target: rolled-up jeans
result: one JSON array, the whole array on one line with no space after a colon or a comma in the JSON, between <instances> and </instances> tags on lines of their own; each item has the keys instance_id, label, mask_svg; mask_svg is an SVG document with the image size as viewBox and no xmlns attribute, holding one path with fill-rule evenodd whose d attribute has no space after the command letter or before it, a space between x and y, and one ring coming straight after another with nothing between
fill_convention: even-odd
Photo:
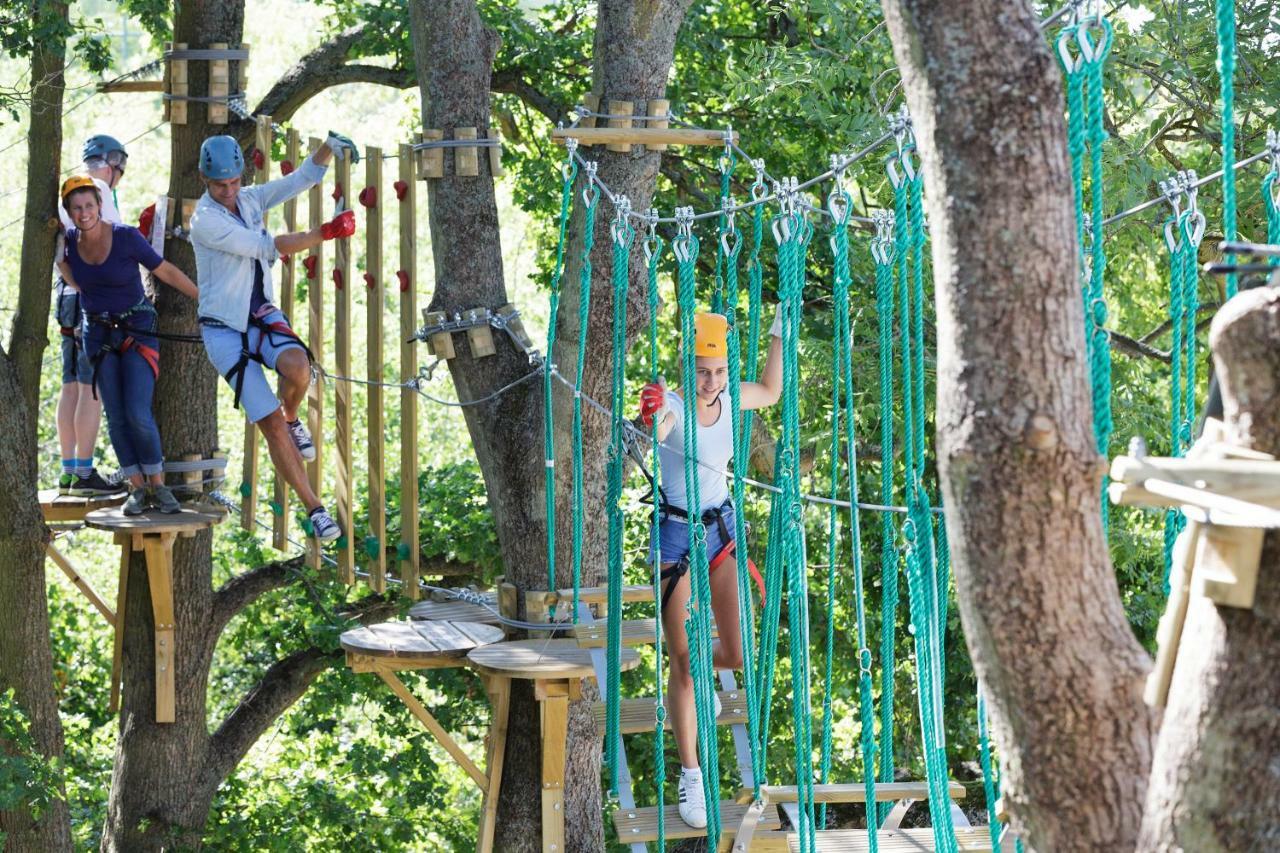
<instances>
[{"instance_id":1,"label":"rolled-up jeans","mask_svg":"<svg viewBox=\"0 0 1280 853\"><path fill-rule=\"evenodd\" d=\"M151 334L156 330L157 319L154 309L148 305L134 308L120 323L127 328L113 328L86 315L82 336L87 354L95 366L95 387L107 418L109 436L124 476L159 474L164 470L160 435L151 409L158 372L158 340Z\"/></svg>"}]
</instances>

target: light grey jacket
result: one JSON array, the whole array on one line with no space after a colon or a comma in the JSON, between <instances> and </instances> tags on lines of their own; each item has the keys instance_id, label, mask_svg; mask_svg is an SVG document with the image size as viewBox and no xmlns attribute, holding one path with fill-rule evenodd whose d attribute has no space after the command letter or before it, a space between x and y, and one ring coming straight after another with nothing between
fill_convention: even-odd
<instances>
[{"instance_id":1,"label":"light grey jacket","mask_svg":"<svg viewBox=\"0 0 1280 853\"><path fill-rule=\"evenodd\" d=\"M237 197L239 218L205 193L198 201L190 222L190 235L196 259L200 317L215 320L241 332L246 331L255 274L253 264L262 263L265 298L273 301L271 268L278 256L273 237L262 224L266 211L300 194L322 180L327 170L309 157L290 175L263 184L241 188Z\"/></svg>"}]
</instances>

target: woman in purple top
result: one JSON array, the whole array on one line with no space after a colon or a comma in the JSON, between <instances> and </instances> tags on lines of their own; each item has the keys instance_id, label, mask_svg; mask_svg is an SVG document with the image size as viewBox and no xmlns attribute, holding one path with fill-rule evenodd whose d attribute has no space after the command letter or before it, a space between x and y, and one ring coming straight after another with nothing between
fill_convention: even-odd
<instances>
[{"instance_id":1,"label":"woman in purple top","mask_svg":"<svg viewBox=\"0 0 1280 853\"><path fill-rule=\"evenodd\" d=\"M142 264L159 279L193 299L197 298L196 286L183 272L159 256L135 228L110 223L101 219L101 197L94 183L81 175L69 179L62 185L62 204L75 226L66 232L65 259L80 292L84 317L81 336L93 368L93 384L107 416L109 436L124 475L132 486L122 511L129 516L144 512L151 492L163 513L176 513L181 509L171 490L164 485L161 441L151 408L159 366L156 311L145 296L138 267Z\"/></svg>"}]
</instances>

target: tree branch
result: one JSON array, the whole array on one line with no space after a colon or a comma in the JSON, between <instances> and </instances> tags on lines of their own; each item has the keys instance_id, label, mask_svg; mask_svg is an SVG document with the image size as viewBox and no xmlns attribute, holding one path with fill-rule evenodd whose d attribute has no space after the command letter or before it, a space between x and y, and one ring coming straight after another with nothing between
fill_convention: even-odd
<instances>
[{"instance_id":1,"label":"tree branch","mask_svg":"<svg viewBox=\"0 0 1280 853\"><path fill-rule=\"evenodd\" d=\"M539 90L525 78L524 69L518 68L495 68L491 77L490 90L495 93L512 94L547 118L553 126L561 122L569 123L569 105L563 104Z\"/></svg>"},{"instance_id":2,"label":"tree branch","mask_svg":"<svg viewBox=\"0 0 1280 853\"><path fill-rule=\"evenodd\" d=\"M331 650L313 646L293 653L272 664L210 738L201 783L211 790L221 785L260 737L289 707L301 697L319 674L344 660L341 649ZM382 621L396 612L399 606L394 597L370 595L341 609L338 614L366 625Z\"/></svg>"},{"instance_id":3,"label":"tree branch","mask_svg":"<svg viewBox=\"0 0 1280 853\"><path fill-rule=\"evenodd\" d=\"M302 567L303 557L299 556L288 560L269 563L233 578L215 592L211 617L214 634L220 634L222 630L239 612L266 593L283 587L292 582Z\"/></svg>"}]
</instances>

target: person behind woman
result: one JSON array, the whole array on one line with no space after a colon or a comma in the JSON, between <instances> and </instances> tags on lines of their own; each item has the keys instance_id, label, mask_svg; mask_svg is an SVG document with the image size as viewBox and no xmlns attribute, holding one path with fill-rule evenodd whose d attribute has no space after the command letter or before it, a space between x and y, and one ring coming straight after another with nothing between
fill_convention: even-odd
<instances>
[{"instance_id":1,"label":"person behind woman","mask_svg":"<svg viewBox=\"0 0 1280 853\"><path fill-rule=\"evenodd\" d=\"M733 451L734 424L728 393L727 320L722 314L704 313L695 316L696 387L673 392L660 383L649 383L642 389L639 423L650 428L656 421L662 489L658 497L659 541L663 582L661 612L669 657L668 714L674 730L682 770L678 785L680 818L698 829L706 826L706 806L697 751L697 726L685 623L691 588L688 575L689 523L702 523L705 528L713 611L720 638L713 645L713 666L717 669L739 669L743 666L738 604L737 563L734 554L734 513L726 473ZM744 412L776 404L782 391L781 324L776 319L761 381L740 383L740 407ZM691 392L697 415L697 471L700 505L691 511L686 493L683 424L686 395Z\"/></svg>"},{"instance_id":2,"label":"person behind woman","mask_svg":"<svg viewBox=\"0 0 1280 853\"><path fill-rule=\"evenodd\" d=\"M124 475L132 487L122 511L129 516L144 512L151 492L163 513L177 513L181 506L163 480L163 460L159 433L151 409L159 362L156 310L145 297L138 265L152 271L155 277L195 300L198 294L194 283L176 267L159 256L135 228L106 222L101 216L102 202L100 192L90 177L74 175L61 186L62 204L75 226L67 231L64 258L80 293L83 313L82 340L93 367L93 388L100 397L107 416L109 436Z\"/></svg>"}]
</instances>

